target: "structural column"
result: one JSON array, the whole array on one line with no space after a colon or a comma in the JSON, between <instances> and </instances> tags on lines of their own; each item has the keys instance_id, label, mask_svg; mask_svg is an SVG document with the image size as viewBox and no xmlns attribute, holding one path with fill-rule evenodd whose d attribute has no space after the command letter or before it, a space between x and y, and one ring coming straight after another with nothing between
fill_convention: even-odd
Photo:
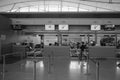
<instances>
[{"instance_id":1,"label":"structural column","mask_svg":"<svg viewBox=\"0 0 120 80\"><path fill-rule=\"evenodd\" d=\"M62 44L62 34L60 33L58 33L58 42L61 47Z\"/></svg>"},{"instance_id":2,"label":"structural column","mask_svg":"<svg viewBox=\"0 0 120 80\"><path fill-rule=\"evenodd\" d=\"M97 36L98 38L97 33L97 31L95 31L95 42L97 45L98 41L97 43Z\"/></svg>"},{"instance_id":3,"label":"structural column","mask_svg":"<svg viewBox=\"0 0 120 80\"><path fill-rule=\"evenodd\" d=\"M115 38L116 42L115 40L115 46L117 46L118 45L117 40L117 34L115 34Z\"/></svg>"}]
</instances>

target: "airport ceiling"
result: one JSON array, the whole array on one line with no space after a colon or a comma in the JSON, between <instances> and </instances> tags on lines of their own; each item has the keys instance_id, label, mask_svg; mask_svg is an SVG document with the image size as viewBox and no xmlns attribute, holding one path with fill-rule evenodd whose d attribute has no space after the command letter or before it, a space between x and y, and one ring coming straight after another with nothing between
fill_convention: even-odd
<instances>
[{"instance_id":1,"label":"airport ceiling","mask_svg":"<svg viewBox=\"0 0 120 80\"><path fill-rule=\"evenodd\" d=\"M96 11L99 12L103 12L107 11L109 12L113 12L117 11L116 12L120 11L120 0L0 0L0 12L79 12L83 11L96 12Z\"/></svg>"}]
</instances>

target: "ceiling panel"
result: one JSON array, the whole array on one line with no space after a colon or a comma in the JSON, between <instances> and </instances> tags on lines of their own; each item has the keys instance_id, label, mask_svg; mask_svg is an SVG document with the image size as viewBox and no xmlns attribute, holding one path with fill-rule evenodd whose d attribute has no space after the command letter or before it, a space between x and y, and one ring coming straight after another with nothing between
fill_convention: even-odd
<instances>
[{"instance_id":1,"label":"ceiling panel","mask_svg":"<svg viewBox=\"0 0 120 80\"><path fill-rule=\"evenodd\" d=\"M0 0L0 12L11 10L13 9L13 10L18 8L25 7L29 7L39 5L58 5L58 7L62 7L60 6L65 7L65 6L80 8L90 11L120 11L120 0ZM76 8L72 8L74 9Z\"/></svg>"}]
</instances>

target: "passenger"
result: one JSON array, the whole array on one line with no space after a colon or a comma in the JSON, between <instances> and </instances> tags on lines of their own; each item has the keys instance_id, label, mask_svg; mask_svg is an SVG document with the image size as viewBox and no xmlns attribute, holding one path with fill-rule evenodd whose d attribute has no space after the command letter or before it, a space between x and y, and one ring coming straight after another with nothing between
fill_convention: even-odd
<instances>
[{"instance_id":1,"label":"passenger","mask_svg":"<svg viewBox=\"0 0 120 80\"><path fill-rule=\"evenodd\" d=\"M54 44L55 46L59 46L59 45L56 41Z\"/></svg>"},{"instance_id":2,"label":"passenger","mask_svg":"<svg viewBox=\"0 0 120 80\"><path fill-rule=\"evenodd\" d=\"M83 41L80 48L81 50L79 56L79 60L82 60L83 54L86 47L85 43Z\"/></svg>"},{"instance_id":3,"label":"passenger","mask_svg":"<svg viewBox=\"0 0 120 80\"><path fill-rule=\"evenodd\" d=\"M78 41L77 43L77 49L81 48L80 47L80 43Z\"/></svg>"},{"instance_id":4,"label":"passenger","mask_svg":"<svg viewBox=\"0 0 120 80\"><path fill-rule=\"evenodd\" d=\"M41 47L43 50L44 47L44 43L42 41L41 43Z\"/></svg>"},{"instance_id":5,"label":"passenger","mask_svg":"<svg viewBox=\"0 0 120 80\"><path fill-rule=\"evenodd\" d=\"M52 43L49 43L49 46L52 46Z\"/></svg>"}]
</instances>

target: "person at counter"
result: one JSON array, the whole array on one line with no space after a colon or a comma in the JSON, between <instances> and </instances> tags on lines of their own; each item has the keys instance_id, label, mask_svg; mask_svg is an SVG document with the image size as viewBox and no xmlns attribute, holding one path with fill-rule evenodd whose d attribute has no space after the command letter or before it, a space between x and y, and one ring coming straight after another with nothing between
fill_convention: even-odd
<instances>
[{"instance_id":1,"label":"person at counter","mask_svg":"<svg viewBox=\"0 0 120 80\"><path fill-rule=\"evenodd\" d=\"M59 46L59 43L55 42L54 44L55 46Z\"/></svg>"},{"instance_id":2,"label":"person at counter","mask_svg":"<svg viewBox=\"0 0 120 80\"><path fill-rule=\"evenodd\" d=\"M120 40L118 40L116 48L119 49L120 49Z\"/></svg>"},{"instance_id":3,"label":"person at counter","mask_svg":"<svg viewBox=\"0 0 120 80\"><path fill-rule=\"evenodd\" d=\"M91 46L95 46L96 45L95 41L91 40L90 43Z\"/></svg>"},{"instance_id":4,"label":"person at counter","mask_svg":"<svg viewBox=\"0 0 120 80\"><path fill-rule=\"evenodd\" d=\"M79 56L79 60L82 60L84 51L86 48L86 46L84 42L83 41L80 47L81 50Z\"/></svg>"},{"instance_id":5,"label":"person at counter","mask_svg":"<svg viewBox=\"0 0 120 80\"><path fill-rule=\"evenodd\" d=\"M49 46L52 46L52 43L49 43Z\"/></svg>"}]
</instances>

